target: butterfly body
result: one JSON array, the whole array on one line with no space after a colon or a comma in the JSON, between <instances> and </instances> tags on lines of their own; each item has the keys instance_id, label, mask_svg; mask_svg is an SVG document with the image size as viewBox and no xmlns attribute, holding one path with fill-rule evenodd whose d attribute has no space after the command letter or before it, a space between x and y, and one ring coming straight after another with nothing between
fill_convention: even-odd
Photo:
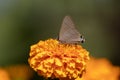
<instances>
[{"instance_id":1,"label":"butterfly body","mask_svg":"<svg viewBox=\"0 0 120 80\"><path fill-rule=\"evenodd\" d=\"M62 24L59 35L58 40L62 43L73 44L77 44L81 42L82 43L85 41L84 37L79 33L75 27L75 26L71 18L69 17L71 16L65 16L64 20L63 20Z\"/></svg>"}]
</instances>

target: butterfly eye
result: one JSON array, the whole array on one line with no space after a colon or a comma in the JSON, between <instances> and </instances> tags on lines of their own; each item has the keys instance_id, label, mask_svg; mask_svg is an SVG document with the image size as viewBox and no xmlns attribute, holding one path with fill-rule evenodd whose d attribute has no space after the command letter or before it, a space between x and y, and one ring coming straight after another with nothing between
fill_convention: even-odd
<instances>
[{"instance_id":1,"label":"butterfly eye","mask_svg":"<svg viewBox=\"0 0 120 80\"><path fill-rule=\"evenodd\" d=\"M83 38L82 34L80 37L81 38Z\"/></svg>"}]
</instances>

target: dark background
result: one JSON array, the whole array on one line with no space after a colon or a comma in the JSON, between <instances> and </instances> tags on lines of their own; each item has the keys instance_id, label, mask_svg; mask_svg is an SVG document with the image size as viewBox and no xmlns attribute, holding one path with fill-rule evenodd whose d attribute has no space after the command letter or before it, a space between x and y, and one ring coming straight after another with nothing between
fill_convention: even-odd
<instances>
[{"instance_id":1,"label":"dark background","mask_svg":"<svg viewBox=\"0 0 120 80\"><path fill-rule=\"evenodd\" d=\"M29 52L30 48L31 45L36 43L40 40L45 40L49 38L56 38L56 37L59 32L63 18L67 15L70 15L75 23L78 29L84 36L86 38L86 42L81 45L88 50L92 56L97 57L105 57L111 61L114 65L119 65L120 67L120 46L119 48L120 42L120 1L114 0L76 0L72 1L68 0L0 0L0 66L7 66L7 65L24 63L28 64L27 60L29 56Z\"/></svg>"}]
</instances>

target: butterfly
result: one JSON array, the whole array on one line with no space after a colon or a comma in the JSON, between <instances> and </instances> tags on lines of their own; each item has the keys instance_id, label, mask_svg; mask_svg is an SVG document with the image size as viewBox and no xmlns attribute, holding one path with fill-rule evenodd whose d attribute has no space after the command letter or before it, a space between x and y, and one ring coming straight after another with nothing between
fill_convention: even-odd
<instances>
[{"instance_id":1,"label":"butterfly","mask_svg":"<svg viewBox=\"0 0 120 80\"><path fill-rule=\"evenodd\" d=\"M81 43L85 42L84 36L81 35L76 28L75 25L72 20L70 16L65 16L65 18L63 20L59 34L58 39L60 42L60 43L73 44L77 44L81 42Z\"/></svg>"}]
</instances>

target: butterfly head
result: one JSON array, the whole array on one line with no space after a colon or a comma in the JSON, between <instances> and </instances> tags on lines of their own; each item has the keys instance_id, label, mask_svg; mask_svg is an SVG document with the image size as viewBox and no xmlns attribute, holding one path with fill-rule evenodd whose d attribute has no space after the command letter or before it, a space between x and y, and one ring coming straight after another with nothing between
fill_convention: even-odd
<instances>
[{"instance_id":1,"label":"butterfly head","mask_svg":"<svg viewBox=\"0 0 120 80\"><path fill-rule=\"evenodd\" d=\"M80 38L80 42L83 43L85 42L85 40L84 36L81 35Z\"/></svg>"}]
</instances>

